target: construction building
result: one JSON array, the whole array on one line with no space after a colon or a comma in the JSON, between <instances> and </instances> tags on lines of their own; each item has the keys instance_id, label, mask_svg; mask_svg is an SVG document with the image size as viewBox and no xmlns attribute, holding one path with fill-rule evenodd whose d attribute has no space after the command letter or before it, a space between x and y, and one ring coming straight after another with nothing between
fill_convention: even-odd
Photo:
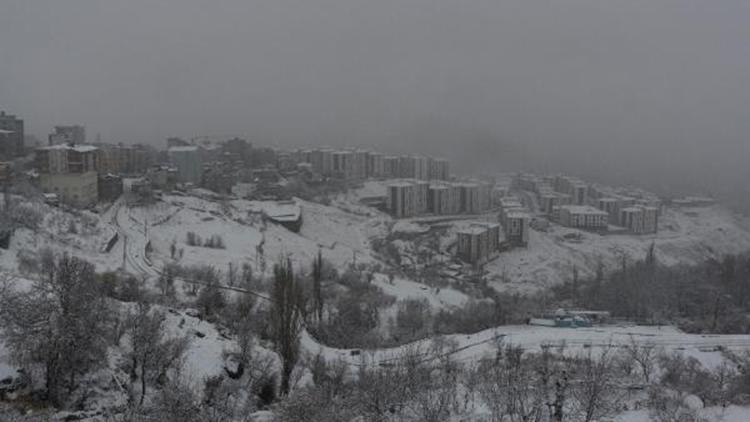
<instances>
[{"instance_id":1,"label":"construction building","mask_svg":"<svg viewBox=\"0 0 750 422\"><path fill-rule=\"evenodd\" d=\"M35 150L35 166L40 173L56 174L98 172L98 148L91 145L78 145L62 144L38 148Z\"/></svg>"},{"instance_id":2,"label":"construction building","mask_svg":"<svg viewBox=\"0 0 750 422\"><path fill-rule=\"evenodd\" d=\"M73 145L86 143L85 127L80 125L66 125L62 126L54 126L54 132L48 135L48 145L72 144Z\"/></svg>"}]
</instances>

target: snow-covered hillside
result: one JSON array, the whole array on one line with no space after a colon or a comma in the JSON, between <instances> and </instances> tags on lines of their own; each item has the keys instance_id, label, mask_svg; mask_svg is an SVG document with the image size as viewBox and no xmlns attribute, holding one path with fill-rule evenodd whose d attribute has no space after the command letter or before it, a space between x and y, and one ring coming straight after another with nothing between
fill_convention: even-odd
<instances>
[{"instance_id":1,"label":"snow-covered hillside","mask_svg":"<svg viewBox=\"0 0 750 422\"><path fill-rule=\"evenodd\" d=\"M710 258L720 258L726 254L735 254L750 251L750 232L742 219L719 205L703 208L667 209L660 221L660 232L655 235L608 234L602 235L554 225L546 232L530 231L529 246L504 253L487 265L487 270L495 277L494 286L501 290L524 290L543 287L571 279L575 267L581 276L593 276L600 260L606 269L612 270L621 265L623 257L629 261L645 258L651 243L655 245L656 255L660 262L667 265L686 264L696 264Z\"/></svg>"}]
</instances>

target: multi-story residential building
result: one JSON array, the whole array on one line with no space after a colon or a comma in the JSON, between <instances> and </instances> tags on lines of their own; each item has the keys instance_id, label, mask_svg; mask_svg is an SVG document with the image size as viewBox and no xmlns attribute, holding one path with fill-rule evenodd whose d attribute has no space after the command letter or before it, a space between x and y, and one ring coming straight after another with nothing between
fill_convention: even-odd
<instances>
[{"instance_id":1,"label":"multi-story residential building","mask_svg":"<svg viewBox=\"0 0 750 422\"><path fill-rule=\"evenodd\" d=\"M563 205L568 205L571 201L570 195L553 192L547 192L539 195L539 199L541 210L544 213L551 216L555 207Z\"/></svg>"},{"instance_id":2,"label":"multi-story residential building","mask_svg":"<svg viewBox=\"0 0 750 422\"><path fill-rule=\"evenodd\" d=\"M387 191L386 202L386 206L390 213L396 218L411 217L424 214L428 211L428 199L429 183L424 181L410 180L400 180L389 183L386 187Z\"/></svg>"},{"instance_id":3,"label":"multi-story residential building","mask_svg":"<svg viewBox=\"0 0 750 422\"><path fill-rule=\"evenodd\" d=\"M613 224L620 224L620 211L623 207L622 206L622 202L619 198L609 197L601 197L596 200L598 208L603 211L607 213L609 217L609 222Z\"/></svg>"},{"instance_id":4,"label":"multi-story residential building","mask_svg":"<svg viewBox=\"0 0 750 422\"><path fill-rule=\"evenodd\" d=\"M412 182L415 186L415 203L416 211L417 215L421 215L428 212L428 200L429 182L420 180L417 180Z\"/></svg>"},{"instance_id":5,"label":"multi-story residential building","mask_svg":"<svg viewBox=\"0 0 750 422\"><path fill-rule=\"evenodd\" d=\"M559 207L559 223L568 227L579 228L588 230L605 231L608 229L608 213L588 205L565 205Z\"/></svg>"},{"instance_id":6,"label":"multi-story residential building","mask_svg":"<svg viewBox=\"0 0 750 422\"><path fill-rule=\"evenodd\" d=\"M39 178L40 186L45 193L52 193L56 194L60 201L68 205L81 208L85 208L90 207L96 204L98 200L98 186L97 173L94 171L79 173L42 173Z\"/></svg>"},{"instance_id":7,"label":"multi-story residential building","mask_svg":"<svg viewBox=\"0 0 750 422\"><path fill-rule=\"evenodd\" d=\"M350 151L341 150L333 152L333 173L338 177L347 180L355 179L355 166L354 162L355 160L354 153Z\"/></svg>"},{"instance_id":8,"label":"multi-story residential building","mask_svg":"<svg viewBox=\"0 0 750 422\"><path fill-rule=\"evenodd\" d=\"M353 156L353 160L352 179L364 180L369 176L367 171L370 152L361 150L357 150L352 152Z\"/></svg>"},{"instance_id":9,"label":"multi-story residential building","mask_svg":"<svg viewBox=\"0 0 750 422\"><path fill-rule=\"evenodd\" d=\"M174 167L162 165L156 165L149 168L146 174L146 178L150 181L153 189L166 190L173 190L177 184L178 178L178 170Z\"/></svg>"},{"instance_id":10,"label":"multi-story residential building","mask_svg":"<svg viewBox=\"0 0 750 422\"><path fill-rule=\"evenodd\" d=\"M429 180L430 176L431 158L422 156L416 156L412 157L414 165L414 178L421 180Z\"/></svg>"},{"instance_id":11,"label":"multi-story residential building","mask_svg":"<svg viewBox=\"0 0 750 422\"><path fill-rule=\"evenodd\" d=\"M53 133L49 134L48 139L49 146L63 144L85 144L86 142L85 127L80 125L66 125L62 126L55 126Z\"/></svg>"},{"instance_id":12,"label":"multi-story residential building","mask_svg":"<svg viewBox=\"0 0 750 422\"><path fill-rule=\"evenodd\" d=\"M491 194L492 188L490 185L482 183L467 182L458 184L460 191L461 212L474 214L484 212L490 209L491 203Z\"/></svg>"},{"instance_id":13,"label":"multi-story residential building","mask_svg":"<svg viewBox=\"0 0 750 422\"><path fill-rule=\"evenodd\" d=\"M502 223L505 236L505 240L511 244L517 246L527 246L529 239L530 216L524 211L516 209L506 211Z\"/></svg>"},{"instance_id":14,"label":"multi-story residential building","mask_svg":"<svg viewBox=\"0 0 750 422\"><path fill-rule=\"evenodd\" d=\"M619 220L621 225L626 228L632 233L637 234L643 233L644 226L643 223L643 209L636 207L627 207L620 210L620 218Z\"/></svg>"},{"instance_id":15,"label":"multi-story residential building","mask_svg":"<svg viewBox=\"0 0 750 422\"><path fill-rule=\"evenodd\" d=\"M392 216L399 218L415 216L417 214L416 197L416 188L414 183L406 181L398 181L387 184L387 188L386 206Z\"/></svg>"},{"instance_id":16,"label":"multi-story residential building","mask_svg":"<svg viewBox=\"0 0 750 422\"><path fill-rule=\"evenodd\" d=\"M450 179L450 162L446 159L439 158L433 159L430 163L430 171L429 178L432 180L441 180L446 181Z\"/></svg>"},{"instance_id":17,"label":"multi-story residential building","mask_svg":"<svg viewBox=\"0 0 750 422\"><path fill-rule=\"evenodd\" d=\"M384 177L389 178L396 178L400 176L400 157L396 156L383 156L383 163Z\"/></svg>"},{"instance_id":18,"label":"multi-story residential building","mask_svg":"<svg viewBox=\"0 0 750 422\"><path fill-rule=\"evenodd\" d=\"M201 182L202 176L202 159L198 147L194 146L181 146L179 147L173 147L168 150L168 155L171 163L177 170L177 179L179 183L191 183L197 186Z\"/></svg>"},{"instance_id":19,"label":"multi-story residential building","mask_svg":"<svg viewBox=\"0 0 750 422\"><path fill-rule=\"evenodd\" d=\"M399 157L399 177L403 178L407 178L411 179L416 177L416 160L414 156L403 155Z\"/></svg>"},{"instance_id":20,"label":"multi-story residential building","mask_svg":"<svg viewBox=\"0 0 750 422\"><path fill-rule=\"evenodd\" d=\"M643 234L654 234L658 232L658 222L660 214L660 208L653 206L639 206L643 213Z\"/></svg>"},{"instance_id":21,"label":"multi-story residential building","mask_svg":"<svg viewBox=\"0 0 750 422\"><path fill-rule=\"evenodd\" d=\"M10 160L16 157L21 156L24 152L24 121L18 118L14 115L8 114L4 111L0 111L0 131L4 131L0 135L0 160Z\"/></svg>"},{"instance_id":22,"label":"multi-story residential building","mask_svg":"<svg viewBox=\"0 0 750 422\"><path fill-rule=\"evenodd\" d=\"M585 183L578 179L565 176L556 176L554 180L554 190L558 192L567 194L571 196L571 203L575 205L584 205L588 203L588 187Z\"/></svg>"},{"instance_id":23,"label":"multi-story residential building","mask_svg":"<svg viewBox=\"0 0 750 422\"><path fill-rule=\"evenodd\" d=\"M385 167L384 156L382 153L372 152L368 155L367 172L368 177L381 178L386 176Z\"/></svg>"},{"instance_id":24,"label":"multi-story residential building","mask_svg":"<svg viewBox=\"0 0 750 422\"><path fill-rule=\"evenodd\" d=\"M487 262L491 257L495 255L499 247L499 225L494 223L473 223L469 227L457 231L457 256L462 260L468 263L474 264Z\"/></svg>"},{"instance_id":25,"label":"multi-story residential building","mask_svg":"<svg viewBox=\"0 0 750 422\"><path fill-rule=\"evenodd\" d=\"M97 144L98 150L98 168L100 173L105 173L135 175L141 175L148 170L153 161L155 154L152 148L142 145L126 145L120 144L116 145L108 144Z\"/></svg>"},{"instance_id":26,"label":"multi-story residential building","mask_svg":"<svg viewBox=\"0 0 750 422\"><path fill-rule=\"evenodd\" d=\"M429 204L428 208L429 212L440 215L451 215L460 213L461 202L460 189L457 185L449 183L438 183L430 185L428 193L428 200Z\"/></svg>"},{"instance_id":27,"label":"multi-story residential building","mask_svg":"<svg viewBox=\"0 0 750 422\"><path fill-rule=\"evenodd\" d=\"M325 149L316 149L311 152L310 157L310 162L312 165L314 171L324 176L330 176L333 172L333 150L323 148Z\"/></svg>"},{"instance_id":28,"label":"multi-story residential building","mask_svg":"<svg viewBox=\"0 0 750 422\"><path fill-rule=\"evenodd\" d=\"M67 173L77 173L98 172L98 148L91 145L77 145L61 144L45 147L37 148L35 152L35 163L36 167L40 173L62 174Z\"/></svg>"}]
</instances>

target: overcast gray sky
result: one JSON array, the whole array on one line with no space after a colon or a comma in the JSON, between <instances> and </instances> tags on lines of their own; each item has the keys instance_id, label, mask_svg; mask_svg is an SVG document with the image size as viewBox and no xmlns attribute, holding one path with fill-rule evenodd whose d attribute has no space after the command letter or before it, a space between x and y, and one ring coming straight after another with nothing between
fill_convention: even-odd
<instances>
[{"instance_id":1,"label":"overcast gray sky","mask_svg":"<svg viewBox=\"0 0 750 422\"><path fill-rule=\"evenodd\" d=\"M379 145L388 150L423 151L450 156L463 170L521 167L557 169L639 182L645 177L667 184L690 184L718 190L730 185L747 193L750 123L750 1L744 0L242 0L89 0L3 0L0 9L0 108L22 115L30 132L43 139L55 123L84 123L91 138L98 132L105 141L146 142L162 145L166 136L243 135L259 143L287 145Z\"/></svg>"}]
</instances>

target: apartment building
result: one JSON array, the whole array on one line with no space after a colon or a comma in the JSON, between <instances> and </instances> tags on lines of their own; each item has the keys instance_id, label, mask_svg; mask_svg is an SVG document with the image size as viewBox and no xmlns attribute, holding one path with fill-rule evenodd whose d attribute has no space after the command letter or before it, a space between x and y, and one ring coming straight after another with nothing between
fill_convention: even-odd
<instances>
[{"instance_id":1,"label":"apartment building","mask_svg":"<svg viewBox=\"0 0 750 422\"><path fill-rule=\"evenodd\" d=\"M492 188L490 185L482 183L468 182L457 184L460 190L461 211L467 213L475 214L484 212L490 209L491 205Z\"/></svg>"},{"instance_id":2,"label":"apartment building","mask_svg":"<svg viewBox=\"0 0 750 422\"><path fill-rule=\"evenodd\" d=\"M446 181L450 179L450 163L447 159L438 158L430 160L429 180L439 180Z\"/></svg>"},{"instance_id":3,"label":"apartment building","mask_svg":"<svg viewBox=\"0 0 750 422\"><path fill-rule=\"evenodd\" d=\"M24 121L13 114L8 114L4 111L0 111L0 142L0 160L10 160L16 157L23 155L24 151Z\"/></svg>"},{"instance_id":4,"label":"apartment building","mask_svg":"<svg viewBox=\"0 0 750 422\"><path fill-rule=\"evenodd\" d=\"M377 178L381 178L386 176L384 158L384 154L375 152L371 152L368 157L367 164L367 168L366 172L368 177Z\"/></svg>"},{"instance_id":5,"label":"apartment building","mask_svg":"<svg viewBox=\"0 0 750 422\"><path fill-rule=\"evenodd\" d=\"M202 177L202 157L198 147L194 146L179 146L168 149L168 156L171 163L177 170L177 181L180 183L191 183L197 186L200 184Z\"/></svg>"},{"instance_id":6,"label":"apartment building","mask_svg":"<svg viewBox=\"0 0 750 422\"><path fill-rule=\"evenodd\" d=\"M588 185L579 179L561 175L554 178L554 190L557 192L567 194L571 196L571 203L575 205L586 205L588 202Z\"/></svg>"},{"instance_id":7,"label":"apartment building","mask_svg":"<svg viewBox=\"0 0 750 422\"><path fill-rule=\"evenodd\" d=\"M310 157L310 163L312 164L313 170L320 174L324 176L330 176L333 172L333 149L316 149L311 152Z\"/></svg>"},{"instance_id":8,"label":"apartment building","mask_svg":"<svg viewBox=\"0 0 750 422\"><path fill-rule=\"evenodd\" d=\"M658 208L649 206L636 206L638 205L624 208L620 212L620 219L621 225L629 230L632 234L655 234L658 230L658 224L659 212Z\"/></svg>"},{"instance_id":9,"label":"apartment building","mask_svg":"<svg viewBox=\"0 0 750 422\"><path fill-rule=\"evenodd\" d=\"M154 159L154 149L143 145L126 145L120 144L116 145L108 144L97 144L98 149L97 153L98 167L100 173L105 173L135 175L141 175L147 171Z\"/></svg>"},{"instance_id":10,"label":"apartment building","mask_svg":"<svg viewBox=\"0 0 750 422\"><path fill-rule=\"evenodd\" d=\"M530 217L528 213L519 209L509 209L504 215L502 223L506 241L515 246L528 246L529 237Z\"/></svg>"},{"instance_id":11,"label":"apartment building","mask_svg":"<svg viewBox=\"0 0 750 422\"><path fill-rule=\"evenodd\" d=\"M400 180L389 183L386 187L387 191L386 206L392 216L398 218L411 217L424 214L428 211L428 200L429 182L413 180Z\"/></svg>"},{"instance_id":12,"label":"apartment building","mask_svg":"<svg viewBox=\"0 0 750 422\"><path fill-rule=\"evenodd\" d=\"M473 223L469 227L461 229L457 231L457 257L466 262L472 264L484 263L490 260L497 252L499 248L499 239L500 225L493 223Z\"/></svg>"},{"instance_id":13,"label":"apartment building","mask_svg":"<svg viewBox=\"0 0 750 422\"><path fill-rule=\"evenodd\" d=\"M417 215L416 196L416 188L413 183L406 181L399 181L390 183L386 186L387 190L386 206L392 216L397 218L411 217Z\"/></svg>"},{"instance_id":14,"label":"apartment building","mask_svg":"<svg viewBox=\"0 0 750 422\"><path fill-rule=\"evenodd\" d=\"M597 208L607 213L609 217L608 218L610 223L620 225L620 212L623 207L623 204L620 198L608 197L602 197L596 200Z\"/></svg>"},{"instance_id":15,"label":"apartment building","mask_svg":"<svg viewBox=\"0 0 750 422\"><path fill-rule=\"evenodd\" d=\"M638 207L627 207L620 210L620 225L628 229L631 233L636 234L642 234L644 229L643 220L643 210Z\"/></svg>"},{"instance_id":16,"label":"apartment building","mask_svg":"<svg viewBox=\"0 0 750 422\"><path fill-rule=\"evenodd\" d=\"M430 178L431 158L422 156L413 156L414 164L414 178L421 180L429 180Z\"/></svg>"},{"instance_id":17,"label":"apartment building","mask_svg":"<svg viewBox=\"0 0 750 422\"><path fill-rule=\"evenodd\" d=\"M40 173L58 174L71 173L81 173L94 172L98 171L98 148L91 145L76 145L63 144L37 148L35 151L35 165Z\"/></svg>"},{"instance_id":18,"label":"apartment building","mask_svg":"<svg viewBox=\"0 0 750 422\"><path fill-rule=\"evenodd\" d=\"M395 178L399 177L400 173L400 157L390 155L392 156L383 156L383 170L384 172L383 176L387 178Z\"/></svg>"},{"instance_id":19,"label":"apartment building","mask_svg":"<svg viewBox=\"0 0 750 422\"><path fill-rule=\"evenodd\" d=\"M555 192L551 192L545 191L546 192L539 195L539 199L541 211L551 217L556 206L568 205L571 203L571 199L570 195Z\"/></svg>"},{"instance_id":20,"label":"apartment building","mask_svg":"<svg viewBox=\"0 0 750 422\"><path fill-rule=\"evenodd\" d=\"M643 212L643 234L654 234L658 232L658 223L660 215L660 208L653 206L644 206L640 206Z\"/></svg>"},{"instance_id":21,"label":"apartment building","mask_svg":"<svg viewBox=\"0 0 750 422\"><path fill-rule=\"evenodd\" d=\"M452 215L460 213L460 188L454 184L446 183L437 183L429 185L428 196L428 211L438 215Z\"/></svg>"},{"instance_id":22,"label":"apartment building","mask_svg":"<svg viewBox=\"0 0 750 422\"><path fill-rule=\"evenodd\" d=\"M587 230L606 231L608 228L608 213L594 207L586 205L565 205L559 207L559 223L567 227L578 228Z\"/></svg>"},{"instance_id":23,"label":"apartment building","mask_svg":"<svg viewBox=\"0 0 750 422\"><path fill-rule=\"evenodd\" d=\"M407 178L412 179L416 177L416 161L414 157L406 155L398 156L398 177L403 178Z\"/></svg>"}]
</instances>

